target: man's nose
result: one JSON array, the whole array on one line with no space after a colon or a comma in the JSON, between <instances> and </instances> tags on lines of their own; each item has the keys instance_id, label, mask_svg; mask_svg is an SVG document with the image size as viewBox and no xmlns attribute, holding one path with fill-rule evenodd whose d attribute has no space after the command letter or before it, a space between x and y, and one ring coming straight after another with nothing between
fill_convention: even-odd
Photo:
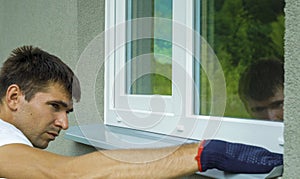
<instances>
[{"instance_id":1,"label":"man's nose","mask_svg":"<svg viewBox=\"0 0 300 179\"><path fill-rule=\"evenodd\" d=\"M55 125L65 130L68 129L69 124L68 123L68 117L67 113L63 112L58 115L56 120L55 121Z\"/></svg>"},{"instance_id":2,"label":"man's nose","mask_svg":"<svg viewBox=\"0 0 300 179\"><path fill-rule=\"evenodd\" d=\"M268 114L267 118L271 120L282 120L280 114L278 110L272 109L268 109L267 112L267 116Z\"/></svg>"}]
</instances>

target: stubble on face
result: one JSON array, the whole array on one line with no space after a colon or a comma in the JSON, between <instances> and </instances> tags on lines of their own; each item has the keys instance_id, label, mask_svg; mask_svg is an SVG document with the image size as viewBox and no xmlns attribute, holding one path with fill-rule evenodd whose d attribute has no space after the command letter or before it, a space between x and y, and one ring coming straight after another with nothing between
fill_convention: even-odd
<instances>
[{"instance_id":1,"label":"stubble on face","mask_svg":"<svg viewBox=\"0 0 300 179\"><path fill-rule=\"evenodd\" d=\"M48 147L49 142L53 141L58 136L60 132L63 127L59 125L56 125L56 121L63 115L65 119L65 117L67 112L71 110L73 106L72 101L69 94L68 96L65 89L60 85L55 83L50 85L45 91L36 93L30 101L26 101L24 97L21 100L21 104L19 109L18 126L20 129L31 142L34 146L43 149ZM61 106L61 103L65 104L65 106ZM66 116L66 120L68 120Z\"/></svg>"}]
</instances>

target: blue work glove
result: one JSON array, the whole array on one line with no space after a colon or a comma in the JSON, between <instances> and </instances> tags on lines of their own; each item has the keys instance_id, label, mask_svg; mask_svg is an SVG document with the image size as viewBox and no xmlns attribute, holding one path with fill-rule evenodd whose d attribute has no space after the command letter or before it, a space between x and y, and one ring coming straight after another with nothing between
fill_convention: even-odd
<instances>
[{"instance_id":1,"label":"blue work glove","mask_svg":"<svg viewBox=\"0 0 300 179\"><path fill-rule=\"evenodd\" d=\"M242 144L236 143L232 143L224 141L218 140L204 140L200 145L198 154L195 160L198 160L199 170L201 172L211 169L215 168L226 172L237 173L254 173L258 174L261 173L268 173L275 167L283 164L283 154L273 153L265 149L260 147Z\"/></svg>"}]
</instances>

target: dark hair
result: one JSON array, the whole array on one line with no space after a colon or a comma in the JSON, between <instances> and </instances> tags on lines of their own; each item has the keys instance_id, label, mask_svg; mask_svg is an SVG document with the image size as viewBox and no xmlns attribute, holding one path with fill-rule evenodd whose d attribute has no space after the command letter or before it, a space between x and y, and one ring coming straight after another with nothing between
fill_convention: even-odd
<instances>
[{"instance_id":1,"label":"dark hair","mask_svg":"<svg viewBox=\"0 0 300 179\"><path fill-rule=\"evenodd\" d=\"M18 85L24 94L27 101L30 101L35 94L46 89L51 82L58 83L63 86L70 96L70 97L74 97L76 101L80 101L80 96L81 94L79 81L70 68L63 62L59 58L44 51L36 47L28 46L23 46L12 51L12 53L8 59L4 63L1 69L0 74L0 98L2 99L6 95L6 91L9 86L13 84Z\"/></svg>"},{"instance_id":2,"label":"dark hair","mask_svg":"<svg viewBox=\"0 0 300 179\"><path fill-rule=\"evenodd\" d=\"M281 61L274 59L263 59L265 60L260 60L250 65L242 75L239 81L239 95L243 102L247 101L247 99L253 99L259 101L265 100L275 95L276 91L281 88L283 89L284 75L284 69L283 64Z\"/></svg>"}]
</instances>

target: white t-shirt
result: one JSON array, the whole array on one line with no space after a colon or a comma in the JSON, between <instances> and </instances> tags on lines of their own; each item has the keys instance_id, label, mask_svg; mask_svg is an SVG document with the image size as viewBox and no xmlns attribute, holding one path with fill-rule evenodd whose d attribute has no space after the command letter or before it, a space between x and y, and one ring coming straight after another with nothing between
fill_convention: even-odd
<instances>
[{"instance_id":1,"label":"white t-shirt","mask_svg":"<svg viewBox=\"0 0 300 179\"><path fill-rule=\"evenodd\" d=\"M18 143L25 144L30 146L34 146L31 143L21 131L11 124L0 119L0 146L2 146L6 144Z\"/></svg>"}]
</instances>

